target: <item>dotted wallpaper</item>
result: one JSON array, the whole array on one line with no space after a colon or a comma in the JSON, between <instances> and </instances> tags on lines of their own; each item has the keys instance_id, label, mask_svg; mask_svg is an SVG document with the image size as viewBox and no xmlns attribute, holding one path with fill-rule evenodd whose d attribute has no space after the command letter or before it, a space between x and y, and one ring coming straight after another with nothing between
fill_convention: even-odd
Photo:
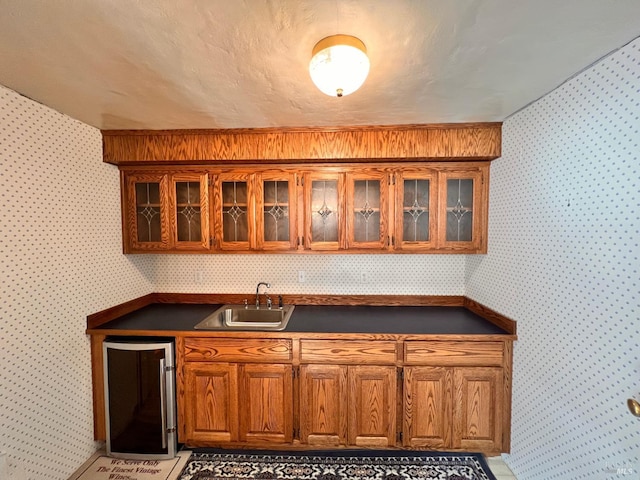
<instances>
[{"instance_id":1,"label":"dotted wallpaper","mask_svg":"<svg viewBox=\"0 0 640 480\"><path fill-rule=\"evenodd\" d=\"M640 420L627 411L626 398L640 399L640 42L638 38L507 120L503 126L503 157L492 163L488 255L466 258L466 295L518 321L518 339L514 348L514 364L512 454L504 458L519 480L640 478Z\"/></svg>"},{"instance_id":2,"label":"dotted wallpaper","mask_svg":"<svg viewBox=\"0 0 640 480\"><path fill-rule=\"evenodd\" d=\"M143 256L126 258L121 252L121 230L118 169L101 161L101 136L99 131L25 98L0 86L0 298L0 448L24 466L30 480L67 479L98 447L93 440L89 341L85 333L87 315L153 291L151 280L153 260Z\"/></svg>"}]
</instances>

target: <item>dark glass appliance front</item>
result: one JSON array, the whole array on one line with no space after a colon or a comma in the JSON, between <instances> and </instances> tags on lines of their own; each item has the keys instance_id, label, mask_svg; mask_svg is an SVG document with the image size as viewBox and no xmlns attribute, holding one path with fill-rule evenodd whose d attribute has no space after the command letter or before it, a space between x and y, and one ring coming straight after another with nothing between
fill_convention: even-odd
<instances>
[{"instance_id":1,"label":"dark glass appliance front","mask_svg":"<svg viewBox=\"0 0 640 480\"><path fill-rule=\"evenodd\" d=\"M173 361L166 356L172 352L166 348L136 349L128 345L124 347L107 345L105 359L108 394L107 399L108 453L119 457L141 458L145 456L149 458L172 457L171 444L167 436L167 410L173 402L167 398L166 366ZM139 348L148 348L146 345Z\"/></svg>"}]
</instances>

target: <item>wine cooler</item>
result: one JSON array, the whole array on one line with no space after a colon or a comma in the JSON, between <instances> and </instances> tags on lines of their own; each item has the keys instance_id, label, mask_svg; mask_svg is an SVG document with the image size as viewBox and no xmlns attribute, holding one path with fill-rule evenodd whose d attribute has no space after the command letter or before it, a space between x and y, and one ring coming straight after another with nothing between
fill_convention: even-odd
<instances>
[{"instance_id":1,"label":"wine cooler","mask_svg":"<svg viewBox=\"0 0 640 480\"><path fill-rule=\"evenodd\" d=\"M136 459L164 459L176 457L177 448L174 346L173 340L143 339L125 340L108 338L103 344L107 454L114 457Z\"/></svg>"}]
</instances>

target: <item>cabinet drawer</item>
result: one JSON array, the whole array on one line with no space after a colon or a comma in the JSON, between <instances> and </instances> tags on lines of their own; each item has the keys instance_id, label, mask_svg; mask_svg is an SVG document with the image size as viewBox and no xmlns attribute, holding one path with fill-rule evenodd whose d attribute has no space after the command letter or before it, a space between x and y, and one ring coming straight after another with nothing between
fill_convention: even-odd
<instances>
[{"instance_id":1,"label":"cabinet drawer","mask_svg":"<svg viewBox=\"0 0 640 480\"><path fill-rule=\"evenodd\" d=\"M391 341L346 341L324 340L300 340L300 358L302 363L345 364L374 364L378 365L391 364L395 364L397 357L397 346L395 342Z\"/></svg>"},{"instance_id":2,"label":"cabinet drawer","mask_svg":"<svg viewBox=\"0 0 640 480\"><path fill-rule=\"evenodd\" d=\"M437 341L406 341L405 346L405 354L404 363L408 365L460 366L502 366L503 360L503 342L481 342Z\"/></svg>"},{"instance_id":3,"label":"cabinet drawer","mask_svg":"<svg viewBox=\"0 0 640 480\"><path fill-rule=\"evenodd\" d=\"M185 338L184 360L188 362L207 361L264 363L281 362L286 363L292 361L292 349L291 340L285 339L235 339L199 338Z\"/></svg>"}]
</instances>

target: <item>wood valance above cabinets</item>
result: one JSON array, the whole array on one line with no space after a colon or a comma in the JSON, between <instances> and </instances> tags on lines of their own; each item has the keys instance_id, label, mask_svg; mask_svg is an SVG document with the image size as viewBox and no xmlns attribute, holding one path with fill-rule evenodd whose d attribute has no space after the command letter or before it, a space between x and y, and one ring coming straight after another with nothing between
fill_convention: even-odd
<instances>
[{"instance_id":1,"label":"wood valance above cabinets","mask_svg":"<svg viewBox=\"0 0 640 480\"><path fill-rule=\"evenodd\" d=\"M160 131L138 130L103 130L103 161L117 165L240 165L248 163L316 163L320 162L363 163L374 161L410 162L415 161L490 161L501 156L501 122L486 123L434 124L411 125L357 126L334 128L259 128L204 130L168 130Z\"/></svg>"}]
</instances>

